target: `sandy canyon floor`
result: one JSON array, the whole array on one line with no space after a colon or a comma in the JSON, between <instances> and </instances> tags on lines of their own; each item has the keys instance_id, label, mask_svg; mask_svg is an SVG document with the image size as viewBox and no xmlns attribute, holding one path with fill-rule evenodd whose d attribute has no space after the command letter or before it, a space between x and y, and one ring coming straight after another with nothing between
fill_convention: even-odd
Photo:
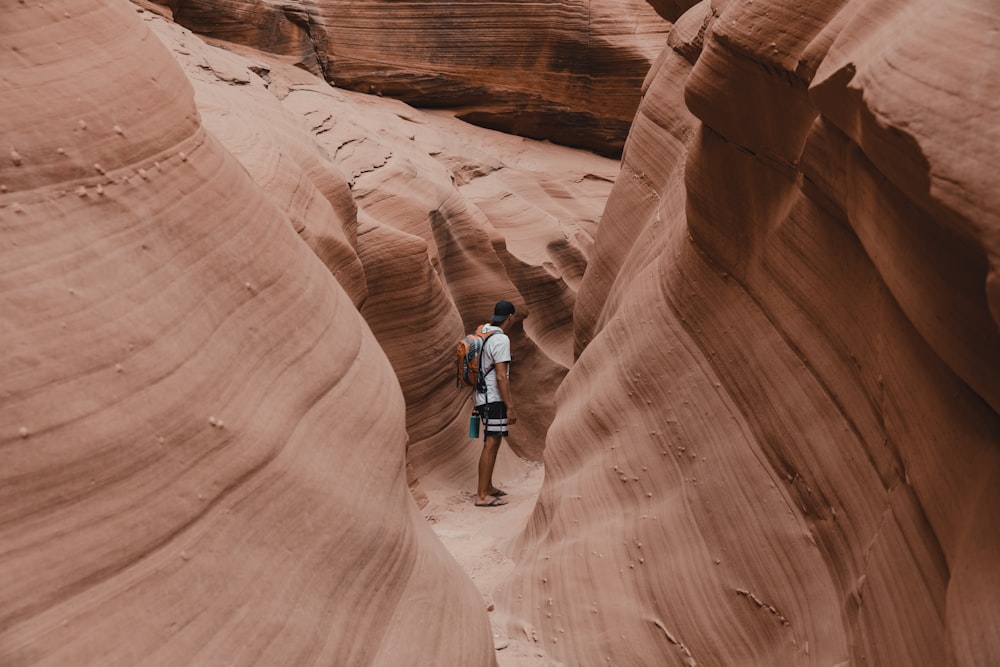
<instances>
[{"instance_id":1,"label":"sandy canyon floor","mask_svg":"<svg viewBox=\"0 0 1000 667\"><path fill-rule=\"evenodd\" d=\"M521 635L506 632L496 620L493 594L515 568L514 545L516 537L523 529L533 509L543 481L544 467L541 463L520 463L505 444L501 449L500 467L505 469L494 477L497 486L507 491L508 504L494 508L475 507L473 489L461 490L442 488L427 491L428 503L422 512L437 536L469 576L482 595L493 625L498 667L540 667L552 665L531 627L524 627ZM469 447L477 447L477 443L470 442Z\"/></svg>"},{"instance_id":2,"label":"sandy canyon floor","mask_svg":"<svg viewBox=\"0 0 1000 667\"><path fill-rule=\"evenodd\" d=\"M200 36L164 17L166 3L137 8L126 0L12 3L0 27L0 116L6 119L0 174L0 453L0 667L307 665L565 667L616 665L862 666L1000 665L1000 326L999 79L994 75L1000 14L974 2L699 2L677 17L643 84L622 160L469 126L440 103L427 113L387 97L336 88L286 57ZM649 42L628 39L626 0L589 3L440 3L505 8L514 20L497 47L528 58L471 63L477 87L498 71L550 86L552 69L581 62L576 45L597 46L581 89L593 94L591 74L612 78ZM510 504L485 510L472 503L480 442L465 438L469 392L453 383L451 350L500 297L513 299L522 318L512 330L512 388L522 415L501 453L494 479ZM315 23L329 34L387 35L376 16L392 3L323 1L255 4L305 38L285 6L325 6ZM363 31L343 26L352 5ZM666 23L644 33L662 41Z\"/></svg>"}]
</instances>

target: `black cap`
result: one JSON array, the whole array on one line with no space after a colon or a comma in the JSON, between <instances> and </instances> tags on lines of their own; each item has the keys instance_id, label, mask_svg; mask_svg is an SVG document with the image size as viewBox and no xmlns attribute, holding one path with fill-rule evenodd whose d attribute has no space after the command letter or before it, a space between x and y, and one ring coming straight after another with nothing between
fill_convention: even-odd
<instances>
[{"instance_id":1,"label":"black cap","mask_svg":"<svg viewBox=\"0 0 1000 667\"><path fill-rule=\"evenodd\" d=\"M502 300L497 302L494 309L494 313L490 321L493 323L501 323L508 317L515 313L515 307L510 301Z\"/></svg>"}]
</instances>

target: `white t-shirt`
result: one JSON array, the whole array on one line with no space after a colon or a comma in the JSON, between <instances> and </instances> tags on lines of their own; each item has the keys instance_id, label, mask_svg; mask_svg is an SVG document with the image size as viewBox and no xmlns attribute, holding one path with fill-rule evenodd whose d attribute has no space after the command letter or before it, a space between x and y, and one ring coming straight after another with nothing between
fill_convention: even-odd
<instances>
[{"instance_id":1,"label":"white t-shirt","mask_svg":"<svg viewBox=\"0 0 1000 667\"><path fill-rule=\"evenodd\" d=\"M487 390L485 394L474 391L475 405L502 401L499 391L496 375L497 371L490 371L496 363L511 362L510 340L500 327L487 324L486 331L498 331L488 337L484 346L480 367L484 374ZM509 364L507 368L509 378Z\"/></svg>"}]
</instances>

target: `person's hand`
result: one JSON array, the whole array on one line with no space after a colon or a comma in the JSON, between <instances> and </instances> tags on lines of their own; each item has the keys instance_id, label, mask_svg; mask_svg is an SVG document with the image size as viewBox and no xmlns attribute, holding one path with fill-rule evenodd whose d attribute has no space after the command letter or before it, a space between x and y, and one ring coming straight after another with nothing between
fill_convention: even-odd
<instances>
[{"instance_id":1,"label":"person's hand","mask_svg":"<svg viewBox=\"0 0 1000 667\"><path fill-rule=\"evenodd\" d=\"M513 425L517 420L517 416L516 412L513 407L508 407L507 412L507 417L508 425Z\"/></svg>"}]
</instances>

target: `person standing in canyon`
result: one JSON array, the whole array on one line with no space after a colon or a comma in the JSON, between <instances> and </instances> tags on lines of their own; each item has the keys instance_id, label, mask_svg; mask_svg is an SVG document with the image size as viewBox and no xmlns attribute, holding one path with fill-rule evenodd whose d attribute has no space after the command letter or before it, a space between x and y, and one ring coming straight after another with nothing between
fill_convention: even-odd
<instances>
[{"instance_id":1,"label":"person standing in canyon","mask_svg":"<svg viewBox=\"0 0 1000 667\"><path fill-rule=\"evenodd\" d=\"M478 484L475 505L482 507L497 507L508 503L502 497L506 493L493 485L492 477L502 439L508 436L508 426L514 424L517 418L509 382L510 363L512 358L510 340L504 330L512 321L515 311L514 305L510 301L502 300L496 303L493 314L484 331L495 331L485 342L480 363L485 379L485 392L476 391L473 399L482 420L484 435L484 444L478 467Z\"/></svg>"}]
</instances>

